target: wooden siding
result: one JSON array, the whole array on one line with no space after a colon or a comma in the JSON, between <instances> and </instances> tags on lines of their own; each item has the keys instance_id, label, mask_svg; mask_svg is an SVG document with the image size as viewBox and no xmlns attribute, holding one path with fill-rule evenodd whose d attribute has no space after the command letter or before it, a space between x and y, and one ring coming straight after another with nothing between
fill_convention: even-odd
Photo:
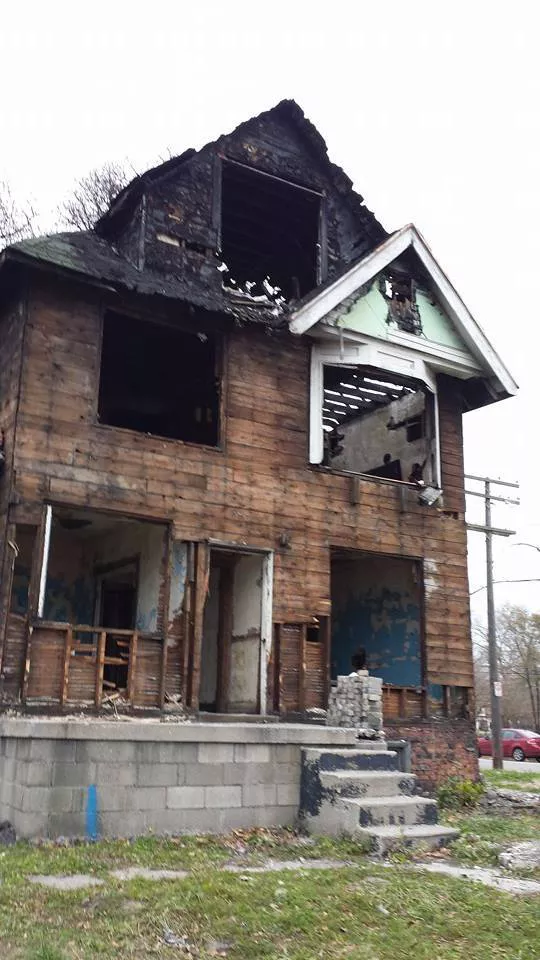
<instances>
[{"instance_id":1,"label":"wooden siding","mask_svg":"<svg viewBox=\"0 0 540 960\"><path fill-rule=\"evenodd\" d=\"M9 524L8 510L12 491L13 469L13 454L15 441L24 328L24 301L13 300L4 305L0 310L0 429L4 436L4 468L0 472L0 659L4 650L14 558L13 552L8 546L8 541L14 538L14 526Z\"/></svg>"},{"instance_id":2,"label":"wooden siding","mask_svg":"<svg viewBox=\"0 0 540 960\"><path fill-rule=\"evenodd\" d=\"M13 513L16 519L36 522L44 499L170 521L175 539L198 541L211 538L275 550L274 621L298 625L330 612L330 547L357 549L424 560L427 683L467 686L473 685L464 517L461 414L452 380L441 380L441 452L445 498L444 510L420 507L410 490L403 510L399 491L391 484L359 479L353 505L350 496L350 477L311 467L307 463L309 340L282 333L270 336L255 327L235 328L227 335L224 394L223 449L212 449L100 425L96 421L102 303L96 293L43 280L35 289L30 304L17 437L16 474L20 504ZM185 674L185 647L177 628L166 670L175 689ZM314 672L315 650L310 650L305 673ZM125 304L110 298L108 306L126 310ZM290 547L279 547L280 535L286 534ZM286 705L294 700L292 688L285 692ZM140 655L152 659L155 652L149 648ZM292 673L288 685L297 683Z\"/></svg>"}]
</instances>

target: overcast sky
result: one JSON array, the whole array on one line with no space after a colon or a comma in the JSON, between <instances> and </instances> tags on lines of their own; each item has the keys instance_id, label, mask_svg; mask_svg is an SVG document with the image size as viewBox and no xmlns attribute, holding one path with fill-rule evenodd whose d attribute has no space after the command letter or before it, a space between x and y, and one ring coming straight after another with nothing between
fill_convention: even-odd
<instances>
[{"instance_id":1,"label":"overcast sky","mask_svg":"<svg viewBox=\"0 0 540 960\"><path fill-rule=\"evenodd\" d=\"M498 539L495 550L497 579L540 578L540 552L513 545L518 540L540 544L537 431L539 367L538 301L536 294L539 213L540 73L538 66L538 5L532 0L467 0L410 0L398 2L291 0L261 4L239 0L208 0L140 3L111 0L82 4L57 0L4 4L0 37L1 120L0 133L0 179L8 180L17 199L32 197L47 227L54 221L54 210L75 178L106 161L131 161L139 172L159 158L201 145L286 97L295 99L327 140L331 158L344 168L388 231L413 220L520 385L520 396L465 416L466 471L521 482L521 507L495 511L495 522L519 531L511 541ZM538 608L538 582L497 586L496 603L515 602ZM482 535L470 534L471 591L485 584ZM483 616L485 589L473 596L473 614Z\"/></svg>"}]
</instances>

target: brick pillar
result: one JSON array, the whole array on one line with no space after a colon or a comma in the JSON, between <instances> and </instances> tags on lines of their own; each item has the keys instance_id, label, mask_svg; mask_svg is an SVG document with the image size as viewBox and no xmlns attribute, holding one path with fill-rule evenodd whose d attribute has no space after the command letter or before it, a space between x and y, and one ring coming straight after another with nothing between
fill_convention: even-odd
<instances>
[{"instance_id":1,"label":"brick pillar","mask_svg":"<svg viewBox=\"0 0 540 960\"><path fill-rule=\"evenodd\" d=\"M367 670L361 670L346 676L338 676L336 685L332 689L330 694L326 721L329 726L346 727L356 728L358 735L373 739L383 737L382 726L383 722L382 711L382 679L370 676Z\"/></svg>"}]
</instances>

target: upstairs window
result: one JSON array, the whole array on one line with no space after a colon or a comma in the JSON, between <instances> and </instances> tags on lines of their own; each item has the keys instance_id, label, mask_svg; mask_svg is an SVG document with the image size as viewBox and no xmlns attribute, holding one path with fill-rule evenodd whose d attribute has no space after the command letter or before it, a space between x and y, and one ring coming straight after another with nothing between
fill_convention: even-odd
<instances>
[{"instance_id":1,"label":"upstairs window","mask_svg":"<svg viewBox=\"0 0 540 960\"><path fill-rule=\"evenodd\" d=\"M213 446L219 444L219 417L220 395L218 370L219 352L216 336L201 332L188 332L175 328L109 312L104 316L98 414L101 423L168 438Z\"/></svg>"},{"instance_id":2,"label":"upstairs window","mask_svg":"<svg viewBox=\"0 0 540 960\"><path fill-rule=\"evenodd\" d=\"M431 422L431 406L424 386L387 373L367 368L346 369L325 365L324 372L323 428L324 432L324 465L343 470L395 480L414 482L431 480L430 448Z\"/></svg>"},{"instance_id":3,"label":"upstairs window","mask_svg":"<svg viewBox=\"0 0 540 960\"><path fill-rule=\"evenodd\" d=\"M437 485L440 477L436 385L425 364L421 361L390 354L387 347L373 348L365 344L320 344L312 348L310 430L310 462L338 471L421 485ZM384 368L376 363L381 360L385 362Z\"/></svg>"},{"instance_id":4,"label":"upstairs window","mask_svg":"<svg viewBox=\"0 0 540 960\"><path fill-rule=\"evenodd\" d=\"M263 285L266 278L273 287L279 287L285 300L298 299L314 288L325 277L321 258L325 255L320 238L321 194L233 161L223 160L221 188L221 244L222 256L227 272L224 283L256 295L265 292Z\"/></svg>"}]
</instances>

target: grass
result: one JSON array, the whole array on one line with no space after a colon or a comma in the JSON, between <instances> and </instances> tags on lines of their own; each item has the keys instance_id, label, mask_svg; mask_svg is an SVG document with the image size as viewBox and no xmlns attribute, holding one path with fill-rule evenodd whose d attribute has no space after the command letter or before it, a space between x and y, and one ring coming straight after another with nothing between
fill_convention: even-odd
<instances>
[{"instance_id":1,"label":"grass","mask_svg":"<svg viewBox=\"0 0 540 960\"><path fill-rule=\"evenodd\" d=\"M0 858L0 955L3 960L131 960L190 955L163 942L164 929L188 940L198 958L226 955L231 960L318 960L410 960L485 960L532 960L537 957L540 932L538 901L513 897L463 881L413 872L406 867L385 868L369 862L351 842L322 839L309 845L289 831L258 831L217 838L140 839L133 842L109 842L71 847L34 847L21 843L5 850ZM297 856L353 859L352 866L336 871L301 871L259 874L226 874L217 868L228 860L249 864L270 856L290 859ZM107 879L103 887L63 893L27 883L31 873L69 873L88 872ZM130 864L191 869L187 880L156 882L138 879L123 883L107 876L108 869ZM476 818L469 816L470 828L477 827Z\"/></svg>"},{"instance_id":2,"label":"grass","mask_svg":"<svg viewBox=\"0 0 540 960\"><path fill-rule=\"evenodd\" d=\"M443 818L448 825L454 826L460 830L460 836L450 847L452 857L461 863L469 865L492 866L498 864L498 854L514 841L538 839L539 821L538 816L522 814L513 816L498 816L485 813L449 813ZM540 870L531 875L540 877Z\"/></svg>"},{"instance_id":3,"label":"grass","mask_svg":"<svg viewBox=\"0 0 540 960\"><path fill-rule=\"evenodd\" d=\"M527 792L540 792L540 763L538 769L538 773L498 770L487 769L482 771L482 776L488 787L501 788Z\"/></svg>"}]
</instances>

